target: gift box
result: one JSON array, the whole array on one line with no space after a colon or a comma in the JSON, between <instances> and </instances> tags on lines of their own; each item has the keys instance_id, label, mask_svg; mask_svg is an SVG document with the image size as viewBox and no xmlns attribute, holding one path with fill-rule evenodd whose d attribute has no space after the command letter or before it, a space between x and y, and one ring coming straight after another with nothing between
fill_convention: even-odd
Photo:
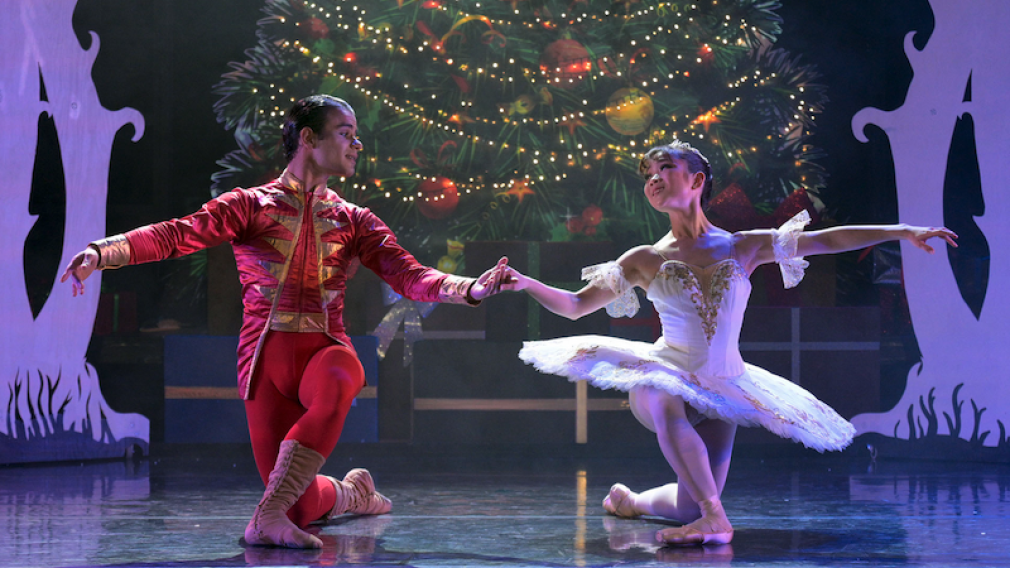
<instances>
[{"instance_id":1,"label":"gift box","mask_svg":"<svg viewBox=\"0 0 1010 568\"><path fill-rule=\"evenodd\" d=\"M511 266L523 273L560 288L576 290L586 285L581 279L581 268L617 259L615 248L611 242L508 242L484 241L466 243L467 266L469 275L476 276L487 267L493 266L502 256L507 256ZM517 341L543 339L580 334L605 334L609 331L610 319L603 311L573 321L547 311L525 294L503 294L487 300L486 327L486 340L491 341Z\"/></svg>"},{"instance_id":2,"label":"gift box","mask_svg":"<svg viewBox=\"0 0 1010 568\"><path fill-rule=\"evenodd\" d=\"M137 332L138 328L137 309L137 300L136 293L131 291L107 293L100 293L94 328L94 335L106 335Z\"/></svg>"},{"instance_id":3,"label":"gift box","mask_svg":"<svg viewBox=\"0 0 1010 568\"><path fill-rule=\"evenodd\" d=\"M238 336L223 336L170 335L164 337L164 353L165 443L250 443L244 405L237 387L236 371ZM378 363L375 353L375 337L361 336L350 338L364 368L367 385L353 402L338 443L378 442L378 403L377 399Z\"/></svg>"},{"instance_id":4,"label":"gift box","mask_svg":"<svg viewBox=\"0 0 1010 568\"><path fill-rule=\"evenodd\" d=\"M741 332L740 348L744 360L797 383L847 419L861 413L881 411L881 338L880 311L878 307L801 308L795 307L752 307L747 311ZM746 428L738 430L738 439L743 443L781 443L786 441L762 429Z\"/></svg>"},{"instance_id":5,"label":"gift box","mask_svg":"<svg viewBox=\"0 0 1010 568\"><path fill-rule=\"evenodd\" d=\"M455 341L435 340L418 342L412 367L413 377L412 426L410 441L422 444L468 445L531 444L617 443L623 446L655 447L655 435L638 425L630 411L624 393L588 388L585 383L574 384L561 377L541 374L517 357L522 342Z\"/></svg>"}]
</instances>

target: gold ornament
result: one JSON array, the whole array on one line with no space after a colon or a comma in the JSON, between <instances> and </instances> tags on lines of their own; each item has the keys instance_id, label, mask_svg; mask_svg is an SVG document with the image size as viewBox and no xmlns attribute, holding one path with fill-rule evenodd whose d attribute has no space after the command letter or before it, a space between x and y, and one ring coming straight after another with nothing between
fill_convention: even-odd
<instances>
[{"instance_id":1,"label":"gold ornament","mask_svg":"<svg viewBox=\"0 0 1010 568\"><path fill-rule=\"evenodd\" d=\"M606 108L606 118L610 127L620 134L630 136L639 134L647 130L650 125L654 115L654 107L651 97L646 93L636 88L622 88L614 93L609 99Z\"/></svg>"}]
</instances>

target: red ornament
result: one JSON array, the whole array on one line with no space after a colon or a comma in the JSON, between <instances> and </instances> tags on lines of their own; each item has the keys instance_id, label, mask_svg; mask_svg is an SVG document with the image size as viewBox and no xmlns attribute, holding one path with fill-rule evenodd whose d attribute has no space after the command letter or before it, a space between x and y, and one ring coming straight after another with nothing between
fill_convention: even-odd
<instances>
[{"instance_id":1,"label":"red ornament","mask_svg":"<svg viewBox=\"0 0 1010 568\"><path fill-rule=\"evenodd\" d=\"M583 232L584 226L584 222L582 218L578 217L572 217L566 221L566 227L569 232L575 234Z\"/></svg>"},{"instance_id":2,"label":"red ornament","mask_svg":"<svg viewBox=\"0 0 1010 568\"><path fill-rule=\"evenodd\" d=\"M697 57L701 60L703 64L707 65L711 65L715 59L715 55L712 47L708 44L704 44L700 46L697 52Z\"/></svg>"},{"instance_id":3,"label":"red ornament","mask_svg":"<svg viewBox=\"0 0 1010 568\"><path fill-rule=\"evenodd\" d=\"M571 88L577 85L588 76L592 68L592 64L587 49L578 41L570 39L560 39L549 44L545 49L540 59L540 71L548 79L551 86L565 88Z\"/></svg>"},{"instance_id":4,"label":"red ornament","mask_svg":"<svg viewBox=\"0 0 1010 568\"><path fill-rule=\"evenodd\" d=\"M595 226L599 225L603 218L603 212L601 208L595 205L590 205L585 208L582 214L582 218L587 226L595 228Z\"/></svg>"},{"instance_id":5,"label":"red ornament","mask_svg":"<svg viewBox=\"0 0 1010 568\"><path fill-rule=\"evenodd\" d=\"M327 25L322 20L313 17L309 19L309 36L315 39L321 39L326 38L330 30Z\"/></svg>"},{"instance_id":6,"label":"red ornament","mask_svg":"<svg viewBox=\"0 0 1010 568\"><path fill-rule=\"evenodd\" d=\"M424 179L419 185L420 196L418 200L418 208L425 217L435 220L442 219L452 214L458 205L459 195L455 184L452 180L439 176L433 179L429 178Z\"/></svg>"}]
</instances>

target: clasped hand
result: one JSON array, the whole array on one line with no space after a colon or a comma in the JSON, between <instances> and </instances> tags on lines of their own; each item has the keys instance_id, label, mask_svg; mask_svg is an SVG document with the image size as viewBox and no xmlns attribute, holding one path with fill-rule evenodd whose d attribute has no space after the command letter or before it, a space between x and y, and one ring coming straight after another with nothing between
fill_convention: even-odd
<instances>
[{"instance_id":1,"label":"clasped hand","mask_svg":"<svg viewBox=\"0 0 1010 568\"><path fill-rule=\"evenodd\" d=\"M489 269L480 276L470 288L469 295L473 300L480 301L495 294L500 293L505 271L508 267L508 257L502 257L495 266Z\"/></svg>"},{"instance_id":2,"label":"clasped hand","mask_svg":"<svg viewBox=\"0 0 1010 568\"><path fill-rule=\"evenodd\" d=\"M502 279L500 286L500 291L507 291L516 292L524 290L528 288L532 279L510 266L505 266Z\"/></svg>"}]
</instances>

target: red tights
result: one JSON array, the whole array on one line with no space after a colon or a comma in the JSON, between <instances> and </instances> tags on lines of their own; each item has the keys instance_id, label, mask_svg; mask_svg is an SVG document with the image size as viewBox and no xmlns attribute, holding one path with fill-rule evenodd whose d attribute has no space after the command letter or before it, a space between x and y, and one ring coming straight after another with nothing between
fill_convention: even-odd
<instances>
[{"instance_id":1,"label":"red tights","mask_svg":"<svg viewBox=\"0 0 1010 568\"><path fill-rule=\"evenodd\" d=\"M250 398L244 402L255 460L264 485L275 464L281 441L292 439L326 457L332 452L338 440L351 404L364 385L363 369L353 350L335 342L322 333L291 333L269 331L261 350ZM287 516L300 528L328 514L335 502L336 495L332 483L318 475L307 490L289 511Z\"/></svg>"}]
</instances>

